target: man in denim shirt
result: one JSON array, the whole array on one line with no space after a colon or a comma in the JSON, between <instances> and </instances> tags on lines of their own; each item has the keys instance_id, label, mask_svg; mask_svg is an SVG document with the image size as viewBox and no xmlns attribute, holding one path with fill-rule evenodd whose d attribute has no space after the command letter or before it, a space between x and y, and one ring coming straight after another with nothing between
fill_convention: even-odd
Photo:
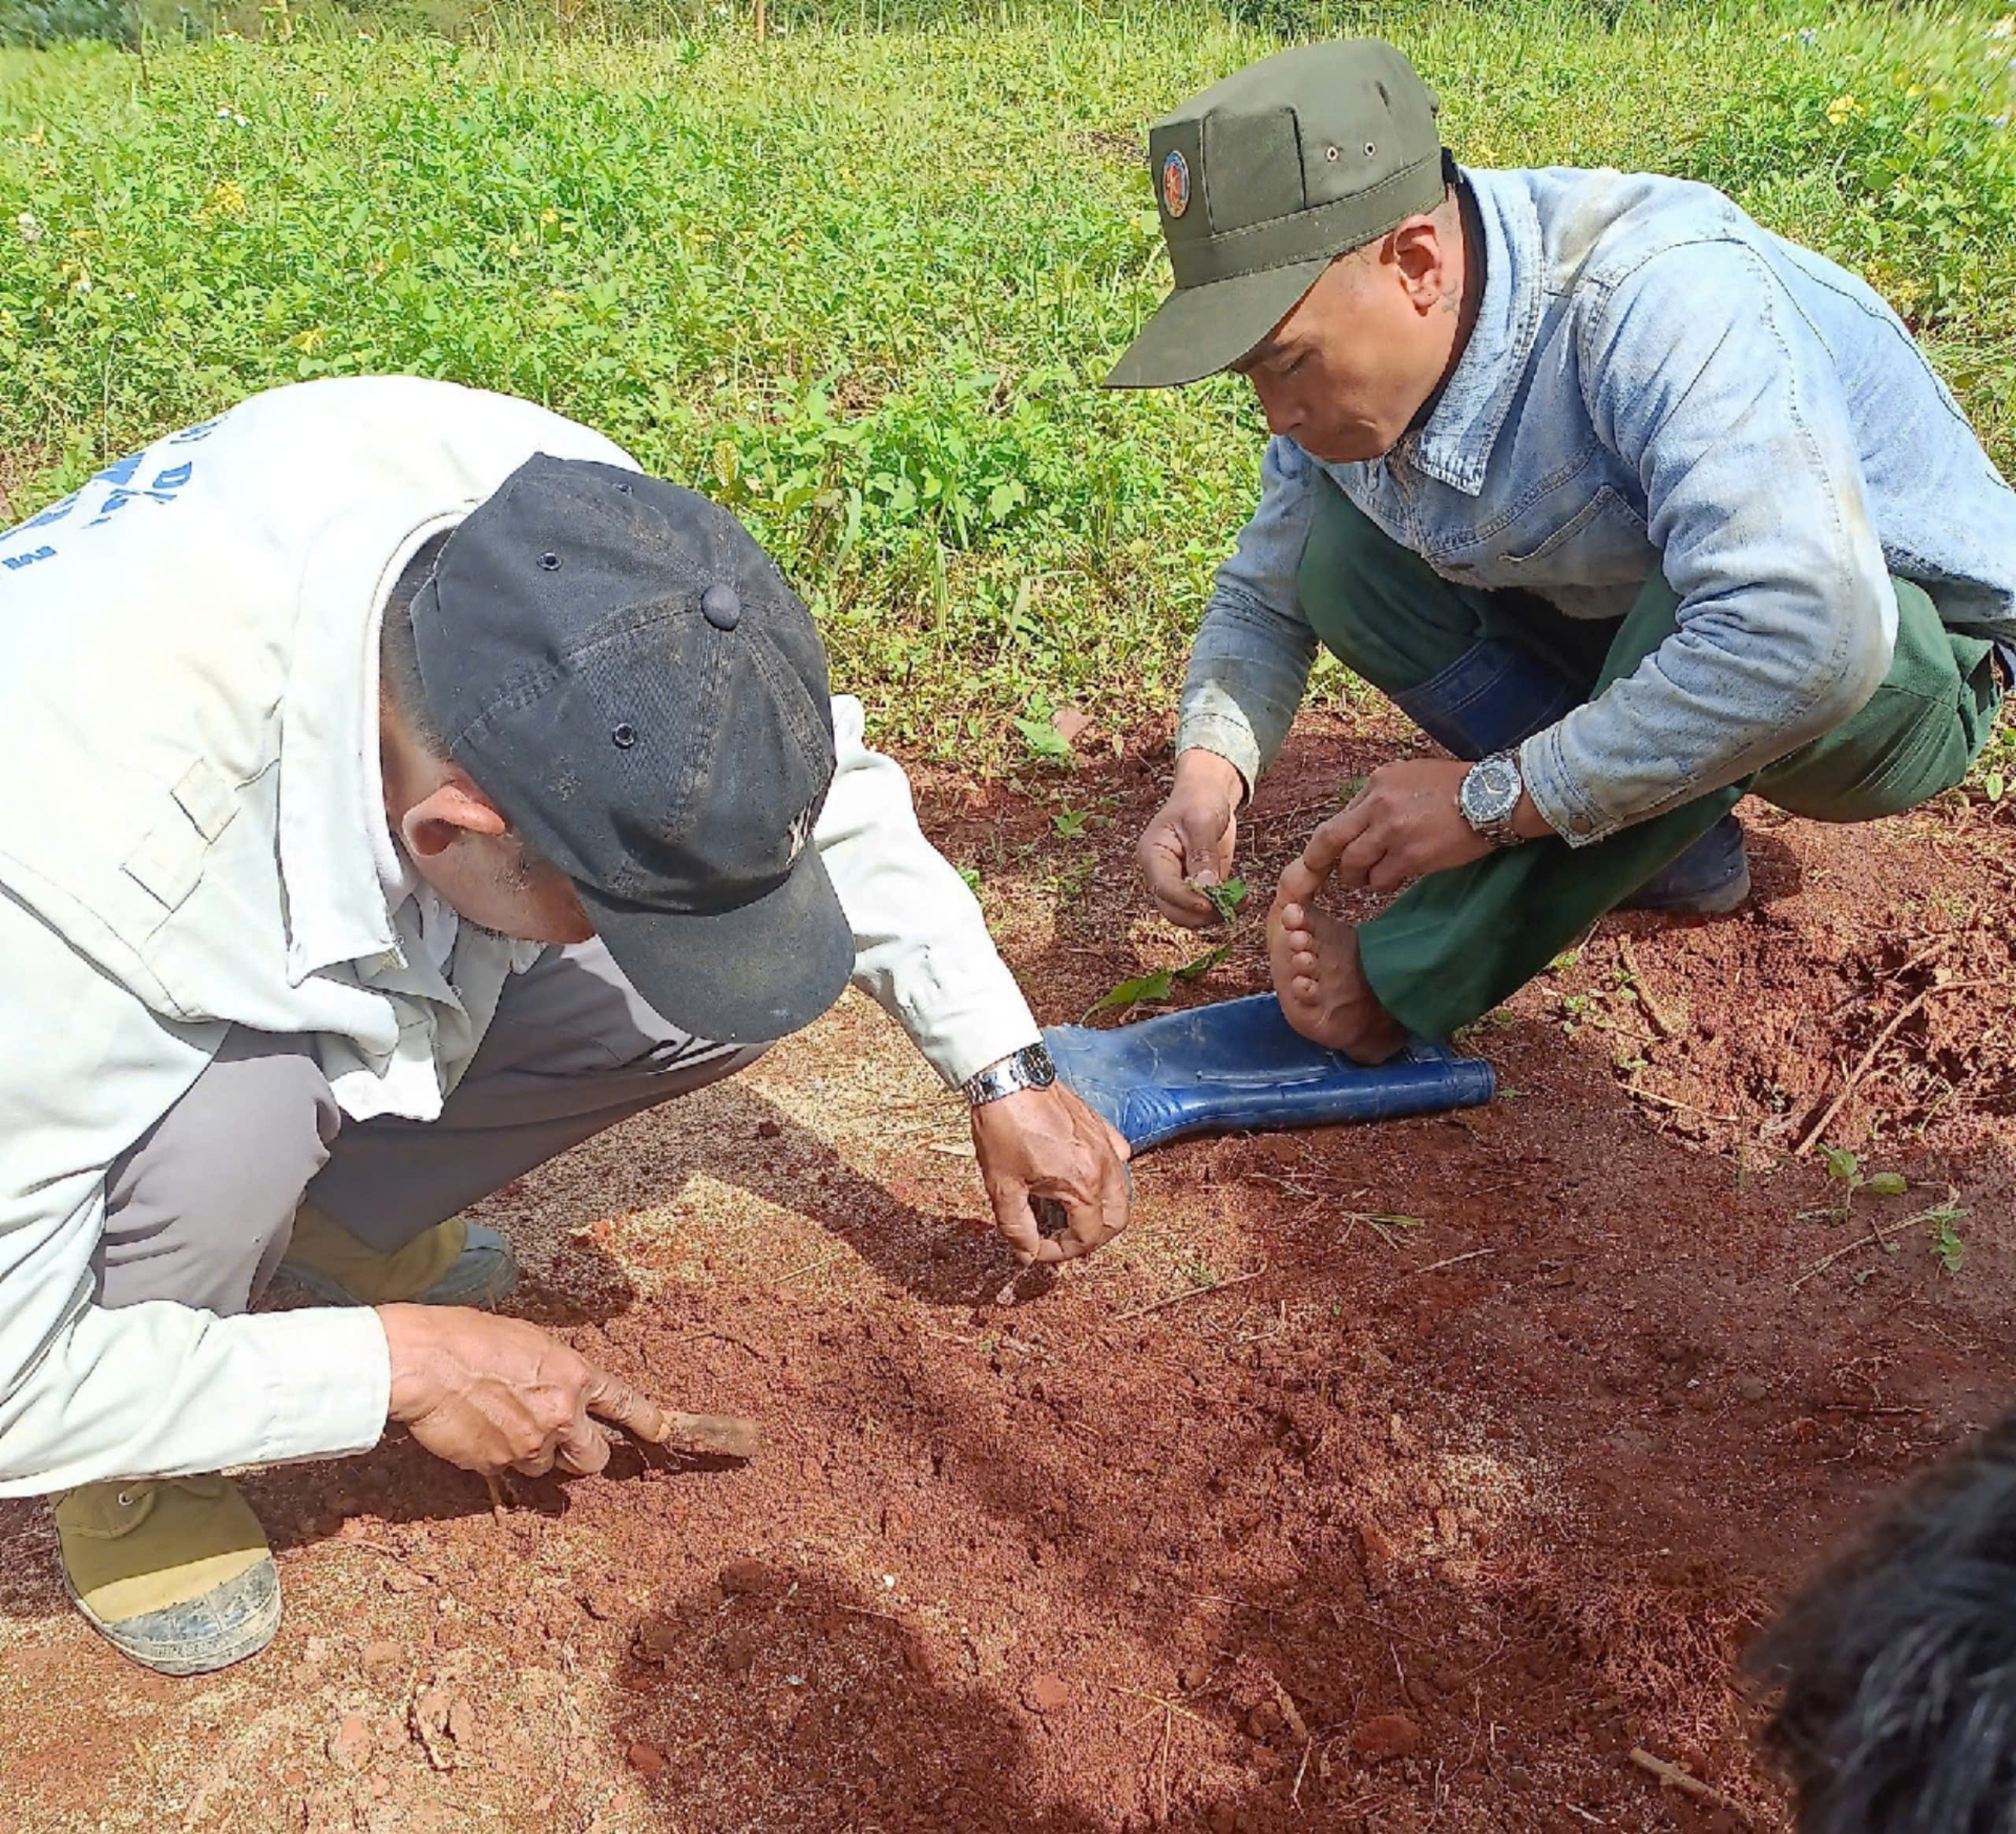
<instances>
[{"instance_id":1,"label":"man in denim shirt","mask_svg":"<svg viewBox=\"0 0 2016 1834\"><path fill-rule=\"evenodd\" d=\"M1170 386L1229 369L1251 380L1270 425L1259 507L1218 574L1184 687L1174 790L1140 840L1140 861L1160 908L1178 922L1210 921L1198 884L1228 871L1239 806L1284 739L1320 641L1457 755L1384 765L1284 873L1269 922L1275 985L1297 1030L1369 1062L1480 1016L1540 970L1594 918L1619 903L1705 914L1734 908L1749 887L1735 803L1747 789L1811 818L1855 821L1901 811L1960 781L1988 734L2016 637L2016 501L1899 319L1866 285L1762 228L1720 194L1693 183L1606 171L1462 172L1440 147L1433 98L1398 51L1360 40L1284 51L1217 85L1154 128L1150 154L1177 287L1109 379L1110 387ZM1314 902L1330 876L1400 895L1355 932Z\"/></svg>"}]
</instances>

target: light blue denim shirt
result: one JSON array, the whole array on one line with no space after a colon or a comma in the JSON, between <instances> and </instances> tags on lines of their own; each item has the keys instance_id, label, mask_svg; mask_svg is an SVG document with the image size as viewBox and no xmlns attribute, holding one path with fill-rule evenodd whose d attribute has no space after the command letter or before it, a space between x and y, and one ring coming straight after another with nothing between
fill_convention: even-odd
<instances>
[{"instance_id":1,"label":"light blue denim shirt","mask_svg":"<svg viewBox=\"0 0 2016 1834\"><path fill-rule=\"evenodd\" d=\"M2007 642L2016 639L2016 499L1897 317L1870 287L1831 262L1771 235L1713 189L1660 176L1559 169L1469 172L1484 238L1485 281L1475 329L1430 417L1379 461L1323 465L1284 436L1268 444L1259 507L1218 574L1184 687L1178 745L1220 753L1253 782L1285 738L1317 648L1295 588L1322 472L1388 535L1455 583L1532 591L1574 617L1620 618L1655 570L1680 597L1679 629L1630 676L1524 743L1521 763L1536 805L1558 832L1583 845L1749 774L1851 717L1887 675L1898 615L1890 574L1925 585L1950 625Z\"/></svg>"}]
</instances>

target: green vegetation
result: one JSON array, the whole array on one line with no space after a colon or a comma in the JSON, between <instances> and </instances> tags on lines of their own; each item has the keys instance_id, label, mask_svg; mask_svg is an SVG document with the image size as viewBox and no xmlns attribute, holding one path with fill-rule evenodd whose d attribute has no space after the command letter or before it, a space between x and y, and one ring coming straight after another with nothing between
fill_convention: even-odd
<instances>
[{"instance_id":1,"label":"green vegetation","mask_svg":"<svg viewBox=\"0 0 2016 1834\"><path fill-rule=\"evenodd\" d=\"M1966 1210L1948 1204L1925 1213L1923 1219L1932 1225L1931 1246L1934 1254L1948 1275L1958 1275L1965 1263L1965 1246L1956 1226L1968 1214Z\"/></svg>"},{"instance_id":2,"label":"green vegetation","mask_svg":"<svg viewBox=\"0 0 2016 1834\"><path fill-rule=\"evenodd\" d=\"M1855 1154L1846 1148L1821 1143L1820 1150L1829 1179L1840 1187L1839 1201L1823 1208L1799 1213L1802 1221L1819 1217L1844 1221L1851 1215L1853 1198L1864 1190L1877 1196L1896 1196L1905 1194L1908 1184L1902 1174L1892 1170L1865 1173Z\"/></svg>"},{"instance_id":3,"label":"green vegetation","mask_svg":"<svg viewBox=\"0 0 2016 1834\"><path fill-rule=\"evenodd\" d=\"M101 46L0 52L0 486L24 513L156 432L272 383L361 371L406 369L528 395L607 430L650 466L730 502L799 582L830 636L837 678L869 699L879 732L925 752L1069 766L1047 710L1069 702L1112 729L1167 708L1210 573L1251 506L1262 433L1241 383L1117 397L1094 385L1167 283L1139 137L1172 101L1304 29L1378 31L1407 47L1442 94L1450 143L1474 164L1601 163L1667 169L1721 183L1775 228L1857 265L1910 313L2005 468L2016 452L2016 160L2010 134L2011 28L1980 8L1937 15L1808 6L1321 5L1246 0L1212 11L1147 4L773 6L784 35L752 43L747 5L389 13L163 7L148 0L143 55Z\"/></svg>"}]
</instances>

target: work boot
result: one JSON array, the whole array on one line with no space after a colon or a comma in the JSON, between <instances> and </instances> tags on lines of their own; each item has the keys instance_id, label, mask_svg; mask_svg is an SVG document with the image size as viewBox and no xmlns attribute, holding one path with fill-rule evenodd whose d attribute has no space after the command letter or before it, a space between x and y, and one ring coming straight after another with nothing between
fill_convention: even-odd
<instances>
[{"instance_id":1,"label":"work boot","mask_svg":"<svg viewBox=\"0 0 2016 1834\"><path fill-rule=\"evenodd\" d=\"M1677 915L1712 916L1725 914L1739 907L1750 895L1751 879L1742 826L1733 813L1727 814L1618 906L1620 909Z\"/></svg>"},{"instance_id":2,"label":"work boot","mask_svg":"<svg viewBox=\"0 0 2016 1834\"><path fill-rule=\"evenodd\" d=\"M372 1250L310 1203L302 1202L296 1210L291 1241L279 1270L317 1298L332 1305L373 1305L399 1302L488 1308L507 1296L515 1287L518 1270L509 1243L495 1231L455 1217L424 1232L405 1247L387 1254Z\"/></svg>"},{"instance_id":3,"label":"work boot","mask_svg":"<svg viewBox=\"0 0 2016 1834\"><path fill-rule=\"evenodd\" d=\"M278 1575L258 1521L235 1485L218 1476L102 1482L58 1493L53 1503L65 1587L83 1615L121 1654L155 1672L178 1676L209 1673L256 1654L271 1641L280 1619Z\"/></svg>"}]
</instances>

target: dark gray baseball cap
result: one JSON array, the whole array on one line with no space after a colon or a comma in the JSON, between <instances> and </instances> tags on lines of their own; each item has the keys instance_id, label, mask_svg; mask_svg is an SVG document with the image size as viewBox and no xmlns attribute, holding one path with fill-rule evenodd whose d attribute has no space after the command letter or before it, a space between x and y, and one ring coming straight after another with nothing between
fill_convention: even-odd
<instances>
[{"instance_id":1,"label":"dark gray baseball cap","mask_svg":"<svg viewBox=\"0 0 2016 1834\"><path fill-rule=\"evenodd\" d=\"M1106 387L1151 387L1187 383L1222 370L1251 350L1293 309L1336 255L1374 241L1410 216L1436 209L1444 193L1436 99L1401 52L1377 39L1355 39L1298 46L1273 55L1217 83L1152 127L1148 152L1176 287L1106 379Z\"/></svg>"},{"instance_id":2,"label":"dark gray baseball cap","mask_svg":"<svg viewBox=\"0 0 2016 1834\"><path fill-rule=\"evenodd\" d=\"M452 756L528 840L568 875L613 957L645 1001L679 1028L724 1043L769 1042L804 1026L831 1006L847 985L855 955L853 934L811 836L836 766L826 658L811 617L760 546L730 513L690 491L617 466L539 455L529 459L452 533L412 607L416 650L428 710Z\"/></svg>"}]
</instances>

